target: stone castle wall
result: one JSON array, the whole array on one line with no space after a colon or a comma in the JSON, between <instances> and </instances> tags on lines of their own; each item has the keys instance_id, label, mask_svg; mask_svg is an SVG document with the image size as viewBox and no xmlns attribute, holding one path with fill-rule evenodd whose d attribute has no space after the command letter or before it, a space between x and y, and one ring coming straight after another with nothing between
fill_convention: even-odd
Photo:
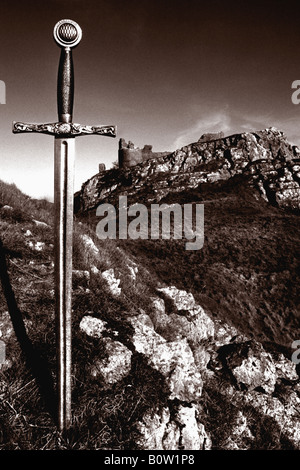
<instances>
[{"instance_id":1,"label":"stone castle wall","mask_svg":"<svg viewBox=\"0 0 300 470\"><path fill-rule=\"evenodd\" d=\"M221 132L215 133L206 133L201 136L198 141L199 142L206 142L214 140L222 139L224 138L224 134L221 130Z\"/></svg>"},{"instance_id":2,"label":"stone castle wall","mask_svg":"<svg viewBox=\"0 0 300 470\"><path fill-rule=\"evenodd\" d=\"M167 151L165 152L152 152L152 145L146 145L141 149L137 147L130 141L127 143L122 137L119 141L119 147L118 156L119 168L128 168L150 159L157 158L168 155L172 153Z\"/></svg>"}]
</instances>

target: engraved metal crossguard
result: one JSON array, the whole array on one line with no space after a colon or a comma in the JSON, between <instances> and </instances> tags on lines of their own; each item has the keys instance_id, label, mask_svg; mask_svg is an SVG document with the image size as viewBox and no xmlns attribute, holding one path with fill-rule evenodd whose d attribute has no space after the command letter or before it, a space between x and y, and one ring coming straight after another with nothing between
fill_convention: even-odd
<instances>
[{"instance_id":1,"label":"engraved metal crossguard","mask_svg":"<svg viewBox=\"0 0 300 470\"><path fill-rule=\"evenodd\" d=\"M72 118L74 94L74 76L72 56L72 48L78 45L82 37L81 27L73 20L65 19L58 22L54 28L54 39L61 48L61 53L58 73L57 92L58 118L59 122L42 124L31 124L13 121L13 133L41 133L55 136L54 157L54 193L55 225L54 229L55 293L55 305L57 332L57 372L58 394L58 425L60 430L64 431L70 427L72 419L71 412L71 341L72 335L71 326L72 320L71 315L72 293L72 254L73 218L75 137L92 134L112 137L116 137L116 127L112 125L106 126L90 126L73 123Z\"/></svg>"}]
</instances>

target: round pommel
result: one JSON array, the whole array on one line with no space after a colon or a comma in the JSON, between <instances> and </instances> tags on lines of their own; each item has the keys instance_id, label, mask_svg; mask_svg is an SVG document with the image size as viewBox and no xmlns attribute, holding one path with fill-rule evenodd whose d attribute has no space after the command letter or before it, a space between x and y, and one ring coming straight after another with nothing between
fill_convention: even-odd
<instances>
[{"instance_id":1,"label":"round pommel","mask_svg":"<svg viewBox=\"0 0 300 470\"><path fill-rule=\"evenodd\" d=\"M80 27L77 23L69 19L65 19L60 21L55 25L53 35L54 33L54 38L58 45L62 47L67 48L75 47L80 41L82 37L82 31Z\"/></svg>"}]
</instances>

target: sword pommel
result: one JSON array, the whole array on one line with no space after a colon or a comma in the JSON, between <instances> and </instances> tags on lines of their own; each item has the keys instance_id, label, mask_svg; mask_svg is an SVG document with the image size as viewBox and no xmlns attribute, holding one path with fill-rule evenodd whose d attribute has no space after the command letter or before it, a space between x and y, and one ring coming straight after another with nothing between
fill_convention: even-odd
<instances>
[{"instance_id":1,"label":"sword pommel","mask_svg":"<svg viewBox=\"0 0 300 470\"><path fill-rule=\"evenodd\" d=\"M74 95L74 74L71 48L77 46L82 37L82 31L80 27L76 22L66 19L68 20L61 20L55 25L53 34L56 42L62 49L61 53L58 73L57 90L58 120L65 123L71 123L72 119Z\"/></svg>"},{"instance_id":2,"label":"sword pommel","mask_svg":"<svg viewBox=\"0 0 300 470\"><path fill-rule=\"evenodd\" d=\"M67 48L74 48L80 41L82 37L82 31L79 25L75 22L69 19L65 19L60 21L55 25L53 34L56 42L60 47Z\"/></svg>"}]
</instances>

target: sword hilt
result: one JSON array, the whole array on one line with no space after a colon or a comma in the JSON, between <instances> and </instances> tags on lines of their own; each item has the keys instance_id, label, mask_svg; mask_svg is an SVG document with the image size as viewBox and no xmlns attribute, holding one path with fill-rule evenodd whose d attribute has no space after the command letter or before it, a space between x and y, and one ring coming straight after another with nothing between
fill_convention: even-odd
<instances>
[{"instance_id":1,"label":"sword hilt","mask_svg":"<svg viewBox=\"0 0 300 470\"><path fill-rule=\"evenodd\" d=\"M112 137L116 137L116 126L111 125L107 126L99 125L90 126L77 124L72 122L72 117L74 94L74 75L71 49L78 45L82 37L82 31L79 25L75 22L69 19L65 19L60 21L55 25L53 33L56 43L62 48L58 72L57 91L58 117L58 122L54 123L38 124L19 122L13 121L13 133L20 133L35 132L66 138L92 134Z\"/></svg>"},{"instance_id":2,"label":"sword hilt","mask_svg":"<svg viewBox=\"0 0 300 470\"><path fill-rule=\"evenodd\" d=\"M12 130L14 134L21 133L27 133L31 132L36 133L41 133L55 136L56 137L74 137L86 135L99 135L112 137L116 137L116 126L112 125L96 125L92 126L88 125L83 125L75 123L67 123L63 122L40 124L29 123L19 122L13 121L13 128Z\"/></svg>"},{"instance_id":3,"label":"sword hilt","mask_svg":"<svg viewBox=\"0 0 300 470\"><path fill-rule=\"evenodd\" d=\"M53 34L56 42L62 49L60 59L58 72L57 89L58 121L65 123L71 123L72 121L74 94L74 73L71 47L72 48L78 45L82 37L82 31L79 25L75 22L68 19L59 21L55 26Z\"/></svg>"}]
</instances>

